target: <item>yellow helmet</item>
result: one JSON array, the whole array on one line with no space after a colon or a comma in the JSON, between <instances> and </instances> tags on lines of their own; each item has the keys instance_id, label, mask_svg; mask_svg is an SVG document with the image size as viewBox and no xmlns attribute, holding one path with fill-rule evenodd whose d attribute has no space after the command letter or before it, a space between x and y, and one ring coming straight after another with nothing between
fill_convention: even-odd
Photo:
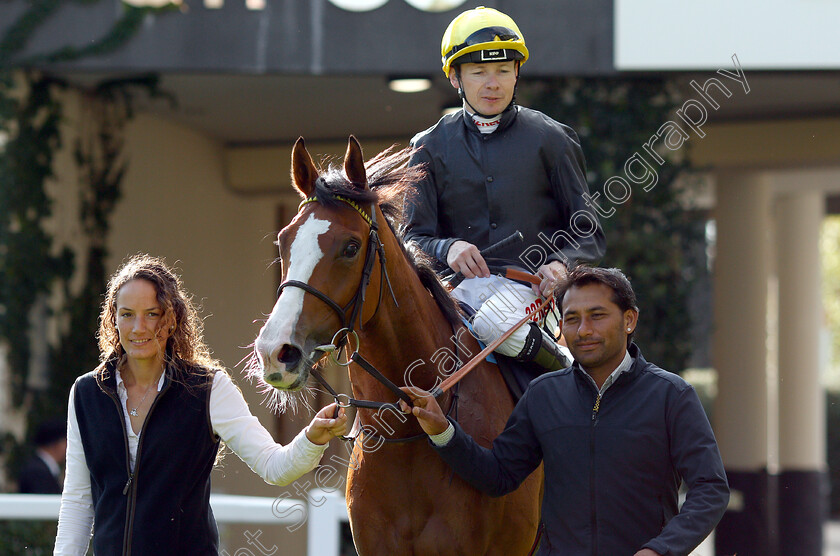
<instances>
[{"instance_id":1,"label":"yellow helmet","mask_svg":"<svg viewBox=\"0 0 840 556\"><path fill-rule=\"evenodd\" d=\"M462 13L452 20L443 36L441 44L442 70L448 77L450 67L454 64L472 62L476 63L497 61L520 60L522 64L530 57L523 36L515 22L507 15L492 8L479 7Z\"/></svg>"}]
</instances>

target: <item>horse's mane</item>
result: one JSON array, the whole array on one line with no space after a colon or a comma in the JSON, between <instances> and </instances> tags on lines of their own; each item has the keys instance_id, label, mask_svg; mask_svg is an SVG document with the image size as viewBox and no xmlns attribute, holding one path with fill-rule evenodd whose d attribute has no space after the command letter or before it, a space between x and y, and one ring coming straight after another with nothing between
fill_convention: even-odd
<instances>
[{"instance_id":1,"label":"horse's mane","mask_svg":"<svg viewBox=\"0 0 840 556\"><path fill-rule=\"evenodd\" d=\"M457 326L461 321L461 312L455 300L451 297L438 278L432 266L430 257L412 243L406 244L404 237L406 218L406 200L416 194L418 182L426 175L425 165L407 165L413 149L409 148L397 150L393 146L376 155L365 163L368 187L362 190L348 180L341 168L331 163L315 183L314 195L320 204L327 206L338 206L343 203L335 195L349 199L363 207L375 202L386 217L388 225L397 238L404 254L424 286L430 293L450 323Z\"/></svg>"}]
</instances>

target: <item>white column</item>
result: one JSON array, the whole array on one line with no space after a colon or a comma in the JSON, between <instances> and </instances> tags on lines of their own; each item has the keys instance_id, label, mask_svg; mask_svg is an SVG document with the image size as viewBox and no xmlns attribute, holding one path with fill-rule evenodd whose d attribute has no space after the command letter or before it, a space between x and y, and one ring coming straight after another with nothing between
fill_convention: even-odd
<instances>
[{"instance_id":1,"label":"white column","mask_svg":"<svg viewBox=\"0 0 840 556\"><path fill-rule=\"evenodd\" d=\"M713 342L714 364L718 374L718 394L714 409L715 431L726 467L744 472L766 469L768 461L767 315L768 279L771 251L770 189L758 174L722 174L717 181L717 200L715 215L717 233L714 272L714 337Z\"/></svg>"},{"instance_id":2,"label":"white column","mask_svg":"<svg viewBox=\"0 0 840 556\"><path fill-rule=\"evenodd\" d=\"M776 203L777 233L777 263L779 283L779 402L780 415L779 448L780 468L787 470L813 470L825 468L825 405L821 379L819 338L823 319L819 243L820 226L824 215L824 196L820 191L781 196Z\"/></svg>"},{"instance_id":3,"label":"white column","mask_svg":"<svg viewBox=\"0 0 840 556\"><path fill-rule=\"evenodd\" d=\"M723 458L732 494L729 508L716 529L715 543L718 554L753 554L765 556L777 556L775 535L777 518L776 507L775 477L768 473L771 438L775 439L775 429L770 431L768 373L768 282L772 260L771 188L763 176L755 173L726 173L718 176L715 215L717 235L714 271L714 326L713 349L714 365L718 374L718 394L714 408L714 429Z\"/></svg>"},{"instance_id":4,"label":"white column","mask_svg":"<svg viewBox=\"0 0 840 556\"><path fill-rule=\"evenodd\" d=\"M822 525L826 500L824 493L826 462L825 399L821 383L820 354L820 333L823 317L819 244L820 227L824 214L824 197L821 192L812 190L781 195L776 202L777 269L779 292L779 338L778 361L779 390L779 525L781 553L819 556L822 552Z\"/></svg>"}]
</instances>

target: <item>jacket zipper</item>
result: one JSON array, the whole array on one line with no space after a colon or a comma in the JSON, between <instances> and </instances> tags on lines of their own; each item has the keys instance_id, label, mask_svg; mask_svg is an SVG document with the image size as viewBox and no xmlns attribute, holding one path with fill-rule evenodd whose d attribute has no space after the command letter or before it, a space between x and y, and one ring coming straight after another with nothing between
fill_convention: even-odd
<instances>
[{"instance_id":1,"label":"jacket zipper","mask_svg":"<svg viewBox=\"0 0 840 556\"><path fill-rule=\"evenodd\" d=\"M598 414L601 402L601 394L598 392L591 416L590 439L590 516L592 556L598 556L598 543L597 520L595 486L595 428L598 422Z\"/></svg>"},{"instance_id":2,"label":"jacket zipper","mask_svg":"<svg viewBox=\"0 0 840 556\"><path fill-rule=\"evenodd\" d=\"M129 501L129 507L128 520L125 533L125 545L124 556L131 556L131 546L130 542L136 506L137 478L139 470L141 450L145 436L142 431L145 431L149 419L162 394L168 389L168 384L164 384L164 386L154 399L145 418L141 429L141 435L138 442L134 472L126 486L128 486L134 480Z\"/></svg>"},{"instance_id":3,"label":"jacket zipper","mask_svg":"<svg viewBox=\"0 0 840 556\"><path fill-rule=\"evenodd\" d=\"M121 422L121 428L123 433L126 458L126 469L128 477L127 481L121 494L126 495L129 491L133 481L134 475L131 471L129 445L124 416L121 403L117 396L105 389L109 397L115 402ZM125 528L128 529L130 511L127 505ZM124 534L123 550L123 554L127 554L127 538ZM130 496L133 496L133 492Z\"/></svg>"},{"instance_id":4,"label":"jacket zipper","mask_svg":"<svg viewBox=\"0 0 840 556\"><path fill-rule=\"evenodd\" d=\"M141 449L143 441L142 433L138 443L134 472L131 473L129 444L127 431L125 427L125 416L122 410L122 405L119 398L109 393L109 395L116 403L119 415L122 420L122 429L124 438L126 455L126 466L128 474L128 478L121 494L128 496L123 546L123 556L131 556L131 545L130 540L133 527L134 512L136 507L136 501L137 483L135 479L138 473ZM151 405L142 426L141 431L145 430L148 420L162 393L168 389L169 384L165 381L163 388L158 393Z\"/></svg>"}]
</instances>

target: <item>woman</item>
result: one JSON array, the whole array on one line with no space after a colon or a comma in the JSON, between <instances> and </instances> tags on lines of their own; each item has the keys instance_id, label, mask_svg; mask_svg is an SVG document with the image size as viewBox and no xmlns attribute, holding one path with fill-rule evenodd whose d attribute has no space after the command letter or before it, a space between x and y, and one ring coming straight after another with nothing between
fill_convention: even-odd
<instances>
[{"instance_id":1,"label":"woman","mask_svg":"<svg viewBox=\"0 0 840 556\"><path fill-rule=\"evenodd\" d=\"M95 370L79 378L71 389L69 402L67 466L55 550L55 555L85 555L93 531L93 546L96 554L177 555L191 554L210 555L218 554L218 533L209 502L211 472L222 440L265 481L284 486L316 467L330 439L346 432L347 419L342 409L334 419L335 404L323 408L288 446L279 445L253 415L227 373L212 359L202 337L202 324L178 277L158 258L137 254L111 277L101 312L98 336L102 362Z\"/></svg>"}]
</instances>

